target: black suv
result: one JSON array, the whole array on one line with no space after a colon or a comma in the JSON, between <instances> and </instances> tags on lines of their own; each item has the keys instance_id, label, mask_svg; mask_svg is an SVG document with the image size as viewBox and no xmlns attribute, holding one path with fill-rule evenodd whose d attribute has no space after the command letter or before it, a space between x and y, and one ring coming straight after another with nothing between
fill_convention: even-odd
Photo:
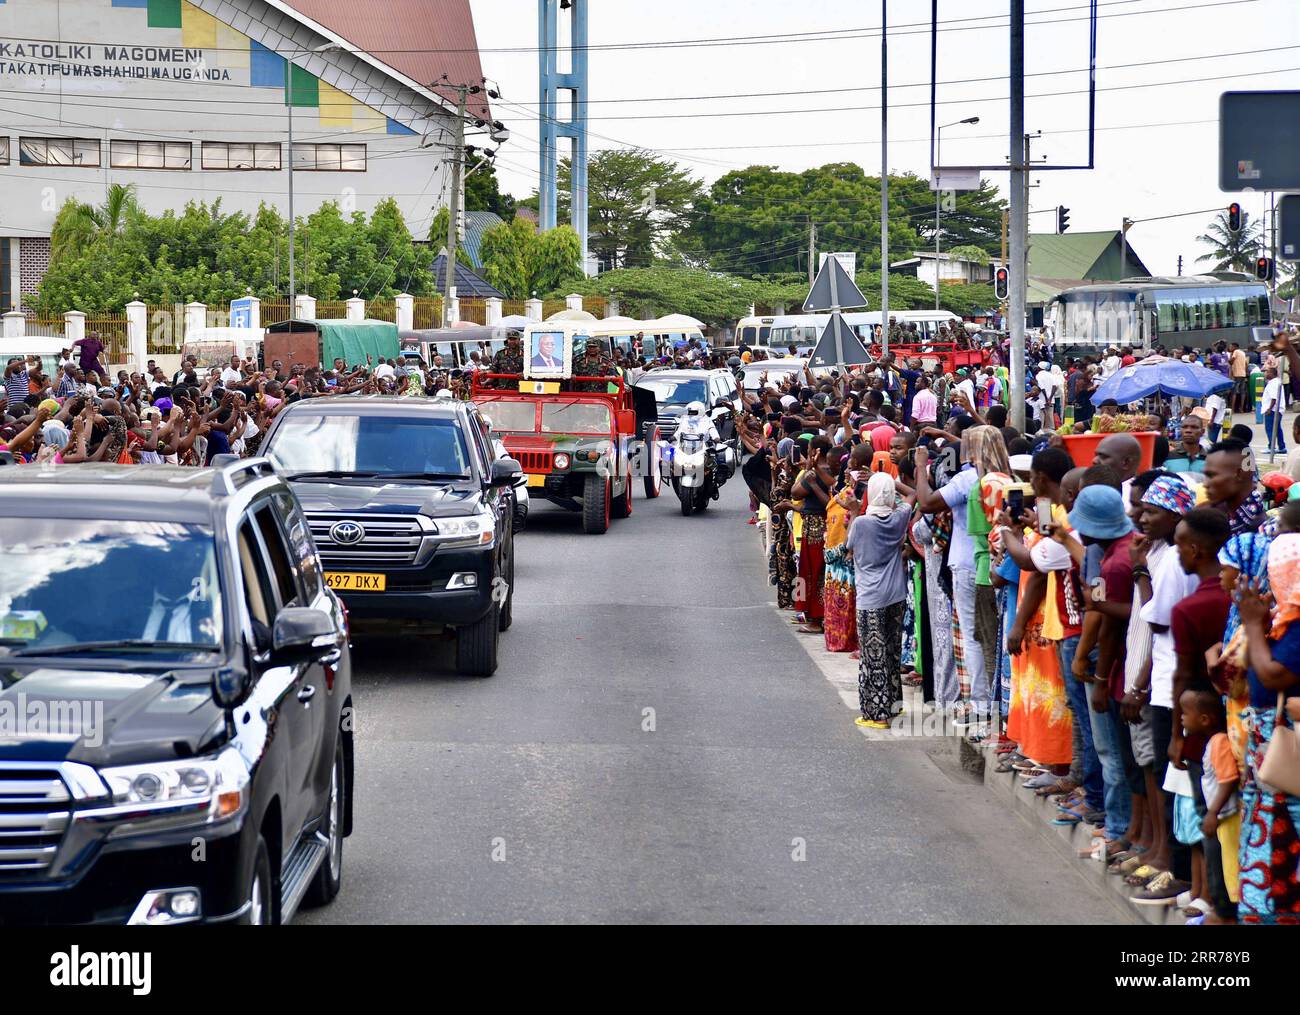
<instances>
[{"instance_id":1,"label":"black suv","mask_svg":"<svg viewBox=\"0 0 1300 1015\"><path fill-rule=\"evenodd\" d=\"M353 769L351 670L345 608L325 585L306 519L289 488L262 458L213 469L86 464L0 467L0 788L0 923L275 923L289 920L301 903L328 903L341 885L343 838L351 832Z\"/></svg>"},{"instance_id":2,"label":"black suv","mask_svg":"<svg viewBox=\"0 0 1300 1015\"><path fill-rule=\"evenodd\" d=\"M514 576L514 486L525 481L517 460L497 458L484 421L473 404L450 399L385 396L340 396L300 400L279 414L260 449L291 484L306 513L325 568L326 581L345 602L354 623L390 633L406 625L422 631L454 632L460 672L489 677L497 668L499 634L511 625Z\"/></svg>"}]
</instances>

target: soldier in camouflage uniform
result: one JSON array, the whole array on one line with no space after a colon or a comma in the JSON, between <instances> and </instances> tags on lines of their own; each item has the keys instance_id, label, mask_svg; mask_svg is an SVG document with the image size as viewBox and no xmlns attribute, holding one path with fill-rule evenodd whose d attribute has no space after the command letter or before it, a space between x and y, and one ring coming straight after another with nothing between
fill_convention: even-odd
<instances>
[{"instance_id":1,"label":"soldier in camouflage uniform","mask_svg":"<svg viewBox=\"0 0 1300 1015\"><path fill-rule=\"evenodd\" d=\"M495 355L488 372L494 374L510 374L523 375L523 359L520 332L509 332L507 336L506 347ZM497 388L513 388L517 386L517 381L501 378L494 378L485 383L489 386Z\"/></svg>"},{"instance_id":2,"label":"soldier in camouflage uniform","mask_svg":"<svg viewBox=\"0 0 1300 1015\"><path fill-rule=\"evenodd\" d=\"M889 317L889 342L891 346L903 343L906 340L904 332L894 316Z\"/></svg>"},{"instance_id":3,"label":"soldier in camouflage uniform","mask_svg":"<svg viewBox=\"0 0 1300 1015\"><path fill-rule=\"evenodd\" d=\"M612 360L605 356L598 342L590 339L586 344L583 357L573 366L574 376L593 377L618 377L618 371ZM573 391L604 393L608 391L607 382L595 381L574 381Z\"/></svg>"}]
</instances>

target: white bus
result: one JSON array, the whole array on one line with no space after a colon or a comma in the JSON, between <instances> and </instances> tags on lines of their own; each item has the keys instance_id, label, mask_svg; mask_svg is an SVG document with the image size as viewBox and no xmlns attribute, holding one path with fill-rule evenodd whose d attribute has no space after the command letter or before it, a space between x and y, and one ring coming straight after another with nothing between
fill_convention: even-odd
<instances>
[{"instance_id":1,"label":"white bus","mask_svg":"<svg viewBox=\"0 0 1300 1015\"><path fill-rule=\"evenodd\" d=\"M830 314L800 314L742 318L735 328L735 342L754 348L766 348L784 351L793 345L800 356L814 348L830 318ZM916 324L918 338L923 342L933 341L942 325L963 324L959 316L947 311L896 310L887 315L903 325ZM845 321L866 344L873 342L875 327L881 323L880 311L842 313Z\"/></svg>"}]
</instances>

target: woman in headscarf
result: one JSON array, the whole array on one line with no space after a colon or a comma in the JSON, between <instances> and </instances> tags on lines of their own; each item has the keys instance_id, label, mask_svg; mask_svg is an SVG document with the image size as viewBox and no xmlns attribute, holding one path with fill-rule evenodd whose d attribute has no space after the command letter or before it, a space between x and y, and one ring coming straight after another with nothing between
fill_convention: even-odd
<instances>
[{"instance_id":1,"label":"woman in headscarf","mask_svg":"<svg viewBox=\"0 0 1300 1015\"><path fill-rule=\"evenodd\" d=\"M41 445L34 460L38 463L58 463L62 461L62 452L67 448L70 438L70 432L62 422L55 420L51 420L43 425L41 432Z\"/></svg>"},{"instance_id":2,"label":"woman in headscarf","mask_svg":"<svg viewBox=\"0 0 1300 1015\"><path fill-rule=\"evenodd\" d=\"M894 479L888 473L873 473L868 481L865 513L850 491L836 499L854 519L850 527L847 544L853 558L857 596L859 646L859 694L861 714L856 724L873 729L888 729L897 703L901 703L900 658L904 601L908 592L902 556L902 544L911 514L912 497L900 505Z\"/></svg>"},{"instance_id":3,"label":"woman in headscarf","mask_svg":"<svg viewBox=\"0 0 1300 1015\"><path fill-rule=\"evenodd\" d=\"M1269 597L1261 594L1257 582L1239 579L1237 600L1241 623L1247 639L1249 708L1246 713L1247 727L1246 763L1241 774L1241 824L1239 920L1244 923L1300 924L1300 879L1296 868L1300 855L1300 798L1279 792L1257 778L1278 723L1293 727L1300 693L1300 576L1300 533L1280 532L1268 550L1268 577L1275 605L1270 624Z\"/></svg>"}]
</instances>

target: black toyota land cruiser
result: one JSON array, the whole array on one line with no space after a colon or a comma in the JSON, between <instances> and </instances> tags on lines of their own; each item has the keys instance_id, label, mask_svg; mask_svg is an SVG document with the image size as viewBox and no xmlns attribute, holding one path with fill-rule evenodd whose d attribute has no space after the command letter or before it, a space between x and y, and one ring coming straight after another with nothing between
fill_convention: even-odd
<instances>
[{"instance_id":1,"label":"black toyota land cruiser","mask_svg":"<svg viewBox=\"0 0 1300 1015\"><path fill-rule=\"evenodd\" d=\"M307 516L324 565L326 581L345 602L357 631L367 628L392 633L407 627L423 632L455 632L458 671L488 677L497 669L498 636L511 625L514 581L513 488L524 480L518 461L497 458L475 405L451 399L381 396L340 396L300 400L281 412L269 430L261 450L291 484Z\"/></svg>"},{"instance_id":2,"label":"black toyota land cruiser","mask_svg":"<svg viewBox=\"0 0 1300 1015\"><path fill-rule=\"evenodd\" d=\"M288 487L262 458L213 469L88 464L0 466L0 924L70 923L170 924L208 922L276 923L289 920L301 903L328 903L341 885L343 837L351 831L353 770L351 686L345 610L323 580L307 522Z\"/></svg>"}]
</instances>

